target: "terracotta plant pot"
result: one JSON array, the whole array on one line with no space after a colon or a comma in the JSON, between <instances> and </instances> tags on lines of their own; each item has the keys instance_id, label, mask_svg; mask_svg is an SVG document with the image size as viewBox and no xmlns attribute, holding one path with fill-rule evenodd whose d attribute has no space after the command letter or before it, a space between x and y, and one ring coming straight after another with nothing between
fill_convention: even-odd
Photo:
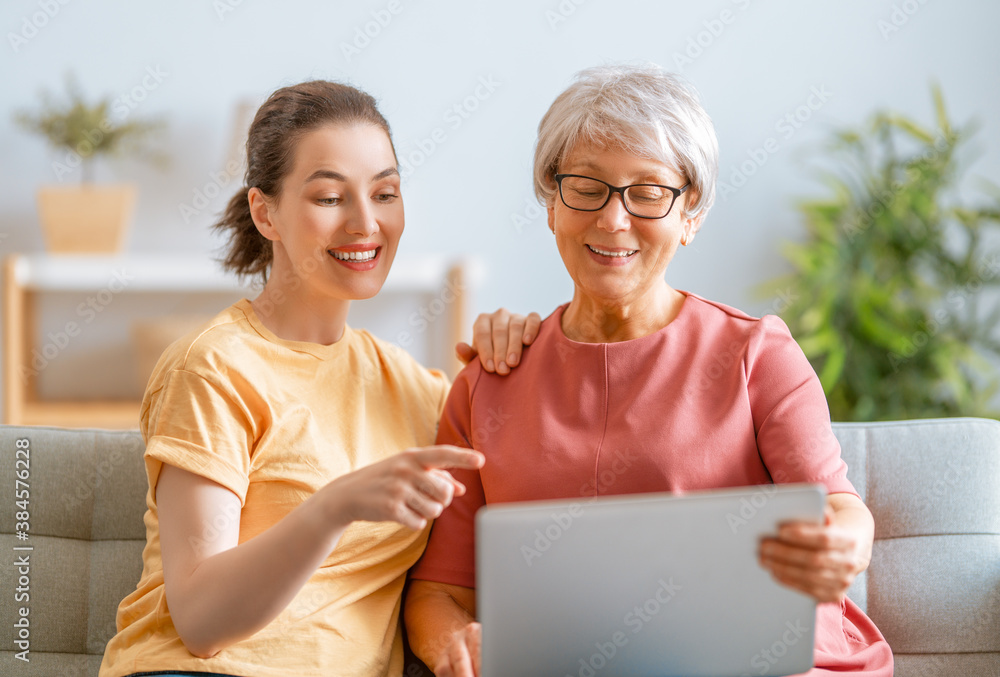
<instances>
[{"instance_id":1,"label":"terracotta plant pot","mask_svg":"<svg viewBox=\"0 0 1000 677\"><path fill-rule=\"evenodd\" d=\"M38 203L40 220L47 250L51 253L116 253L121 251L125 234L131 221L136 195L136 187L132 184L84 184L80 186L44 186L38 189Z\"/></svg>"}]
</instances>

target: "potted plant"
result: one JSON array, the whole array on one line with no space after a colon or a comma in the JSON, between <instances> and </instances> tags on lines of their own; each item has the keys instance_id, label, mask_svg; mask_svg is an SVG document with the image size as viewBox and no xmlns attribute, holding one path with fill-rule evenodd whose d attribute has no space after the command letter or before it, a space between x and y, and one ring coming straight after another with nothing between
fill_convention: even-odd
<instances>
[{"instance_id":1,"label":"potted plant","mask_svg":"<svg viewBox=\"0 0 1000 677\"><path fill-rule=\"evenodd\" d=\"M83 177L79 185L44 185L38 190L38 208L44 238L48 251L63 253L113 253L121 250L135 202L136 189L133 183L97 184L92 183L94 161L102 156L129 156L159 164L165 160L164 156L147 145L149 138L164 127L162 122L131 119L128 107L122 107L125 112L117 121L110 116L113 99L105 98L92 105L85 101L74 79L67 78L68 101L56 102L48 92L42 92L42 106L37 112L21 111L15 115L15 121L24 129L44 136L53 148L67 154L52 165L58 178L79 166Z\"/></svg>"},{"instance_id":2,"label":"potted plant","mask_svg":"<svg viewBox=\"0 0 1000 677\"><path fill-rule=\"evenodd\" d=\"M1000 257L986 246L997 239L1000 216L1000 191L988 184L985 196L972 201L959 192L964 167L956 150L973 135L972 126L956 130L949 121L940 91L935 88L936 128L927 128L895 112L879 112L862 128L836 132L830 147L835 169L825 175L830 195L799 204L807 231L806 241L787 244L784 252L794 272L765 285L770 294L780 290L793 299L780 313L821 378L834 420L863 421L966 415L996 417L997 359L1000 355L1000 308L982 291L1000 286Z\"/></svg>"}]
</instances>

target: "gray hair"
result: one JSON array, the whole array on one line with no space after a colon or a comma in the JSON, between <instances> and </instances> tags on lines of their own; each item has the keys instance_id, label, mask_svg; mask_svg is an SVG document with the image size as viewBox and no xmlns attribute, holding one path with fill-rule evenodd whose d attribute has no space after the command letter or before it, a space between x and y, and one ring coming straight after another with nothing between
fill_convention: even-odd
<instances>
[{"instance_id":1,"label":"gray hair","mask_svg":"<svg viewBox=\"0 0 1000 677\"><path fill-rule=\"evenodd\" d=\"M713 125L700 103L696 91L678 75L667 72L655 64L639 65L620 64L589 68L578 73L573 83L556 98L539 124L533 171L535 193L540 202L548 205L556 193L554 177L560 163L579 141L609 147L618 147L642 157L662 162L689 180L699 199L683 212L687 218L707 213L715 200L715 186L718 173L718 144Z\"/></svg>"}]
</instances>

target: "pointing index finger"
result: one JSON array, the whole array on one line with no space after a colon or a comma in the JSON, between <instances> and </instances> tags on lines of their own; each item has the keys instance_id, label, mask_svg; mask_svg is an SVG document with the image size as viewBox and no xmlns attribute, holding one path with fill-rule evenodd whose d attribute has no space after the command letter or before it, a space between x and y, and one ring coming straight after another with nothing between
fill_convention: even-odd
<instances>
[{"instance_id":1,"label":"pointing index finger","mask_svg":"<svg viewBox=\"0 0 1000 677\"><path fill-rule=\"evenodd\" d=\"M485 462L485 458L483 454L475 450L447 445L440 445L424 448L413 452L417 461L427 469L436 468L453 468L476 469L481 468Z\"/></svg>"}]
</instances>

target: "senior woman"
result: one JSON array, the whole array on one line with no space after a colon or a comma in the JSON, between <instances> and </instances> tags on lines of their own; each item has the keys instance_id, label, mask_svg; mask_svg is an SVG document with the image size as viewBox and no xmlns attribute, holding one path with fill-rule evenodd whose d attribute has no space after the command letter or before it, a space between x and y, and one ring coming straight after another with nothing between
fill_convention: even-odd
<instances>
[{"instance_id":1,"label":"senior woman","mask_svg":"<svg viewBox=\"0 0 1000 677\"><path fill-rule=\"evenodd\" d=\"M504 379L485 372L477 361L465 368L452 387L438 431L438 443L476 448L487 456L482 470L455 473L468 489L436 522L425 555L414 571L405 607L410 646L441 677L478 674L480 630L475 618L473 513L485 503L663 491L678 492L786 482L822 483L828 491L825 524L789 523L761 546L761 563L780 582L818 600L814 669L808 675L840 674L892 675L892 653L878 629L844 594L853 580L869 564L874 530L872 517L848 480L819 380L782 321L774 316L757 317L669 286L664 275L678 248L692 242L713 202L718 150L714 130L695 93L676 77L655 67L608 66L586 70L556 99L539 125L534 165L535 193L547 207L549 228L574 285L573 299L547 317L517 369Z\"/></svg>"}]
</instances>

